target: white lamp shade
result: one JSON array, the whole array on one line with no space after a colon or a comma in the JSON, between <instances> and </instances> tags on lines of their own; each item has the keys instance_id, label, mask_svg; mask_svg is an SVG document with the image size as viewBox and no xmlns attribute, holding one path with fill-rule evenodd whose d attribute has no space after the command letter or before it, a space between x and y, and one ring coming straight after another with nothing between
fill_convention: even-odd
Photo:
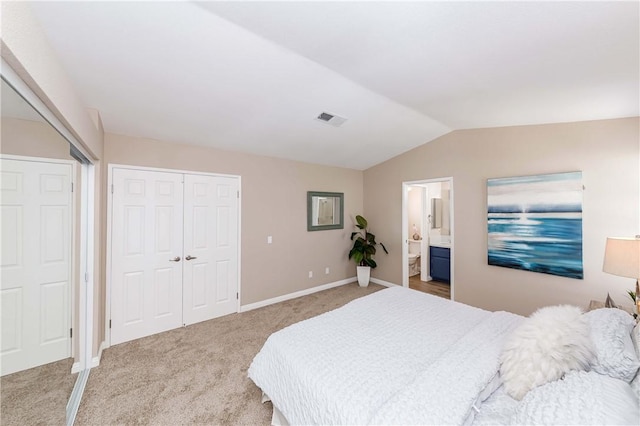
<instances>
[{"instance_id":1,"label":"white lamp shade","mask_svg":"<svg viewBox=\"0 0 640 426\"><path fill-rule=\"evenodd\" d=\"M604 261L603 271L612 274L620 276L638 279L640 278L640 238L619 238L607 238Z\"/></svg>"}]
</instances>

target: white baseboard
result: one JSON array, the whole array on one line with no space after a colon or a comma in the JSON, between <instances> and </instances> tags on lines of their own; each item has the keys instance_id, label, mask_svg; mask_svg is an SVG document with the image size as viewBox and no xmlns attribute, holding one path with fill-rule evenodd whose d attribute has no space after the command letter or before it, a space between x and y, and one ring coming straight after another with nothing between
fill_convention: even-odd
<instances>
[{"instance_id":1,"label":"white baseboard","mask_svg":"<svg viewBox=\"0 0 640 426\"><path fill-rule=\"evenodd\" d=\"M385 281L380 279L374 278L370 278L370 281L376 284L382 285L387 287L391 287L400 286L397 284Z\"/></svg>"},{"instance_id":2,"label":"white baseboard","mask_svg":"<svg viewBox=\"0 0 640 426\"><path fill-rule=\"evenodd\" d=\"M90 365L87 367L91 368L99 366L100 361L103 350L106 348L106 342L103 341L101 344L97 355L91 359ZM80 364L79 362L74 362L72 366L71 373L77 373L81 371Z\"/></svg>"},{"instance_id":3,"label":"white baseboard","mask_svg":"<svg viewBox=\"0 0 640 426\"><path fill-rule=\"evenodd\" d=\"M93 368L99 366L103 350L106 348L106 343L104 340L100 345L98 353L95 357L92 358L90 368Z\"/></svg>"},{"instance_id":4,"label":"white baseboard","mask_svg":"<svg viewBox=\"0 0 640 426\"><path fill-rule=\"evenodd\" d=\"M356 276L346 279L330 283L307 289L284 295L262 301L240 306L240 312L245 312L288 300L304 296L325 290L351 283L357 280Z\"/></svg>"}]
</instances>

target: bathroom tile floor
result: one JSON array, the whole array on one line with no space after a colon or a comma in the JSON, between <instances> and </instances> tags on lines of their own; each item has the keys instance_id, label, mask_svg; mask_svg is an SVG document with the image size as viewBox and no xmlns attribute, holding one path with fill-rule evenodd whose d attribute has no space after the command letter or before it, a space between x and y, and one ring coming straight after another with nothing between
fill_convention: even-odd
<instances>
[{"instance_id":1,"label":"bathroom tile floor","mask_svg":"<svg viewBox=\"0 0 640 426\"><path fill-rule=\"evenodd\" d=\"M424 282L420 280L420 274L413 276L409 277L409 288L413 289L448 299L450 299L450 285L446 283L442 282L434 281Z\"/></svg>"}]
</instances>

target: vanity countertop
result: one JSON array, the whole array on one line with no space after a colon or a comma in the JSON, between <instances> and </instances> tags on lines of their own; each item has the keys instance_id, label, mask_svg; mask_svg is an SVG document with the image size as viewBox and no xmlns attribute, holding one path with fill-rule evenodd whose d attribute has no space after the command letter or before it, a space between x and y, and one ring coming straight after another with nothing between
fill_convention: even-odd
<instances>
[{"instance_id":1,"label":"vanity countertop","mask_svg":"<svg viewBox=\"0 0 640 426\"><path fill-rule=\"evenodd\" d=\"M443 248L449 248L451 247L451 243L450 238L434 237L436 238L430 238L429 241L429 245L431 246Z\"/></svg>"},{"instance_id":2,"label":"vanity countertop","mask_svg":"<svg viewBox=\"0 0 640 426\"><path fill-rule=\"evenodd\" d=\"M450 242L430 242L430 246L444 248L450 248L451 246Z\"/></svg>"}]
</instances>

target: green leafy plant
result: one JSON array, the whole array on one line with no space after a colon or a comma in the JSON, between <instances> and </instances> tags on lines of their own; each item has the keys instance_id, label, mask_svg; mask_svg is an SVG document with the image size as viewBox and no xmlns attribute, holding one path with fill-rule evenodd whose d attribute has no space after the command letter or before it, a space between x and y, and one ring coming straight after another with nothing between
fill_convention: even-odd
<instances>
[{"instance_id":1,"label":"green leafy plant","mask_svg":"<svg viewBox=\"0 0 640 426\"><path fill-rule=\"evenodd\" d=\"M363 216L357 215L355 219L357 223L356 226L359 230L351 234L351 239L354 243L349 253L348 258L354 260L358 266L369 266L376 269L377 265L373 257L376 253L376 245L379 244L383 248L384 252L388 254L387 250L383 243L376 243L376 236L368 231L368 222Z\"/></svg>"},{"instance_id":2,"label":"green leafy plant","mask_svg":"<svg viewBox=\"0 0 640 426\"><path fill-rule=\"evenodd\" d=\"M627 294L629 295L632 300L635 306L636 300L636 292L631 290L627 290Z\"/></svg>"},{"instance_id":3,"label":"green leafy plant","mask_svg":"<svg viewBox=\"0 0 640 426\"><path fill-rule=\"evenodd\" d=\"M627 290L627 294L629 295L632 300L634 304L635 307L636 303L636 292L632 290ZM637 319L640 313L633 313L634 320L635 319Z\"/></svg>"}]
</instances>

